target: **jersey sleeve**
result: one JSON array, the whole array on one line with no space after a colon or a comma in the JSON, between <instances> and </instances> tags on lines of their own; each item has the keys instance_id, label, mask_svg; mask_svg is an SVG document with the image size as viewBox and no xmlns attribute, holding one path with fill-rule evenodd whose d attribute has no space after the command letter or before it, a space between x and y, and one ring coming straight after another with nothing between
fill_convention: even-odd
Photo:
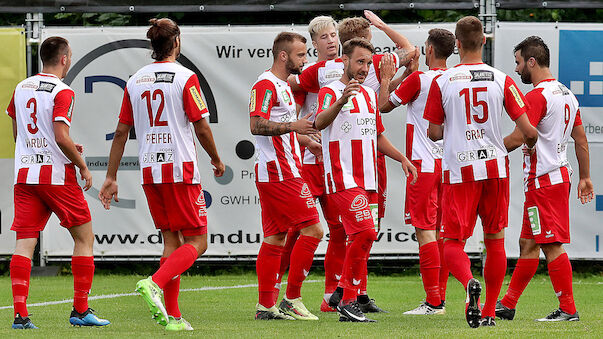
<instances>
[{"instance_id":1,"label":"jersey sleeve","mask_svg":"<svg viewBox=\"0 0 603 339\"><path fill-rule=\"evenodd\" d=\"M256 116L268 119L270 118L270 113L272 108L277 102L277 96L275 87L273 83L269 80L263 79L255 84L251 90L250 99L249 110L251 118L252 117Z\"/></svg>"},{"instance_id":2,"label":"jersey sleeve","mask_svg":"<svg viewBox=\"0 0 603 339\"><path fill-rule=\"evenodd\" d=\"M514 121L520 117L524 113L528 112L528 106L524 96L515 83L509 76L506 76L504 88L504 105L507 112L510 117Z\"/></svg>"},{"instance_id":3,"label":"jersey sleeve","mask_svg":"<svg viewBox=\"0 0 603 339\"><path fill-rule=\"evenodd\" d=\"M61 121L70 126L71 122L74 104L75 99L75 95L72 89L63 89L55 95L54 101L53 114L53 121L56 122Z\"/></svg>"},{"instance_id":4,"label":"jersey sleeve","mask_svg":"<svg viewBox=\"0 0 603 339\"><path fill-rule=\"evenodd\" d=\"M374 54L373 57L373 65L375 69L375 74L377 78L378 81L381 82L380 74L381 62L382 59L385 54ZM399 59L395 53L388 53L393 57L394 61L394 68L395 66L394 74L398 71L399 65Z\"/></svg>"},{"instance_id":5,"label":"jersey sleeve","mask_svg":"<svg viewBox=\"0 0 603 339\"><path fill-rule=\"evenodd\" d=\"M382 120L381 114L378 107L376 109L376 123L377 135L378 135L382 134L385 130Z\"/></svg>"},{"instance_id":6,"label":"jersey sleeve","mask_svg":"<svg viewBox=\"0 0 603 339\"><path fill-rule=\"evenodd\" d=\"M305 102L307 92L301 91L294 91L293 94L294 100L297 105L303 106Z\"/></svg>"},{"instance_id":7,"label":"jersey sleeve","mask_svg":"<svg viewBox=\"0 0 603 339\"><path fill-rule=\"evenodd\" d=\"M407 104L412 101L416 99L420 93L421 85L420 74L422 73L419 71L415 71L405 79L400 84L395 91L390 94L389 100L392 105L397 107L403 104Z\"/></svg>"},{"instance_id":8,"label":"jersey sleeve","mask_svg":"<svg viewBox=\"0 0 603 339\"><path fill-rule=\"evenodd\" d=\"M432 123L440 125L444 123L444 119L445 115L443 108L442 101L442 96L440 87L437 81L439 76L432 81L428 95L425 108L424 114L424 118Z\"/></svg>"},{"instance_id":9,"label":"jersey sleeve","mask_svg":"<svg viewBox=\"0 0 603 339\"><path fill-rule=\"evenodd\" d=\"M183 92L183 107L186 114L190 122L195 122L210 115L206 105L201 96L200 87L197 75L193 74L187 81L184 87Z\"/></svg>"},{"instance_id":10,"label":"jersey sleeve","mask_svg":"<svg viewBox=\"0 0 603 339\"><path fill-rule=\"evenodd\" d=\"M14 90L10 101L8 106L7 107L6 111L7 115L13 119L17 118L16 117L16 110L14 100Z\"/></svg>"},{"instance_id":11,"label":"jersey sleeve","mask_svg":"<svg viewBox=\"0 0 603 339\"><path fill-rule=\"evenodd\" d=\"M317 114L321 114L320 113L328 108L337 100L335 92L332 89L328 87L324 87L319 91L318 98L318 105Z\"/></svg>"},{"instance_id":12,"label":"jersey sleeve","mask_svg":"<svg viewBox=\"0 0 603 339\"><path fill-rule=\"evenodd\" d=\"M320 65L324 65L324 63L319 62L303 70L301 74L295 76L299 86L305 91L317 93L320 89L320 85L318 79L318 70L320 67Z\"/></svg>"},{"instance_id":13,"label":"jersey sleeve","mask_svg":"<svg viewBox=\"0 0 603 339\"><path fill-rule=\"evenodd\" d=\"M547 105L546 98L542 94L542 88L537 88L527 93L525 97L526 100L529 105L529 109L527 112L528 117L530 121L533 126L537 126L542 119L546 115L547 109Z\"/></svg>"},{"instance_id":14,"label":"jersey sleeve","mask_svg":"<svg viewBox=\"0 0 603 339\"><path fill-rule=\"evenodd\" d=\"M132 106L127 88L127 86L124 91L124 96L122 101L121 110L119 116L119 122L120 122L127 125L132 126L134 125L133 112Z\"/></svg>"},{"instance_id":15,"label":"jersey sleeve","mask_svg":"<svg viewBox=\"0 0 603 339\"><path fill-rule=\"evenodd\" d=\"M576 115L574 125L574 127L577 126L584 124L582 122L580 109L578 109Z\"/></svg>"}]
</instances>

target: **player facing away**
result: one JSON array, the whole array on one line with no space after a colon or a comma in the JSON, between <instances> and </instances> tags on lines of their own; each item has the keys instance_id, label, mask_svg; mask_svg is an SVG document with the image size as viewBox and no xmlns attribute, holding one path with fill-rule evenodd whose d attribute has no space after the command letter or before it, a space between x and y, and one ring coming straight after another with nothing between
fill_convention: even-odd
<instances>
[{"instance_id":1,"label":"player facing away","mask_svg":"<svg viewBox=\"0 0 603 339\"><path fill-rule=\"evenodd\" d=\"M515 59L517 66L515 70L520 76L523 83L532 84L535 88L526 94L526 99L530 105L529 118L538 131L539 140L534 149L524 149L524 178L525 198L522 230L519 241L520 247L520 255L508 289L504 297L496 306L496 317L510 320L514 318L516 305L520 296L536 272L539 261L540 248L544 252L552 285L560 304L558 309L537 321L579 321L579 316L574 302L572 286L572 266L562 243L570 243L569 220L569 199L572 170L568 162L566 150L570 136L575 140L575 151L579 167L578 199L584 204L591 201L593 197L593 186L590 178L588 145L581 119L578 102L573 93L565 86L553 78L549 68L550 56L548 47L540 37L532 36L525 39L514 48ZM508 151L512 151L523 144L521 132L515 131L503 140Z\"/></svg>"},{"instance_id":2,"label":"player facing away","mask_svg":"<svg viewBox=\"0 0 603 339\"><path fill-rule=\"evenodd\" d=\"M415 309L405 312L404 314L420 315L445 314L445 292L449 273L443 257L443 240L440 236L442 209L442 160L443 146L442 141L435 142L429 139L426 132L430 123L423 118L429 89L433 79L447 70L446 60L453 53L455 46L455 36L448 30L435 28L429 31L425 46L425 63L430 68L427 72L415 71L406 78L402 82L388 98L384 90L389 84L388 76L382 75L380 106L381 112L388 112L403 104L407 105L406 142L406 156L417 169L418 175L416 185L406 184L405 213L405 223L414 226L419 247L419 259L421 276L426 296L425 302ZM418 57L414 63L416 70L418 65Z\"/></svg>"},{"instance_id":3,"label":"player facing away","mask_svg":"<svg viewBox=\"0 0 603 339\"><path fill-rule=\"evenodd\" d=\"M136 290L147 304L155 320L168 331L193 330L191 326L181 315L178 304L180 277L207 248L207 215L203 191L201 187L194 140L195 135L211 160L215 176L221 176L225 168L218 154L207 118L209 113L202 99L197 76L194 72L176 63L181 48L180 31L175 22L167 18L150 20L151 27L146 31L151 43L155 62L143 67L131 76L125 89L119 119L110 153L106 179L99 193L99 198L106 209L110 209L111 199L118 201L117 171L131 129L134 125L139 141L139 156L142 185L155 226L162 233L164 247L159 269L150 277L139 281L136 285ZM163 293L165 307L160 298Z\"/></svg>"},{"instance_id":4,"label":"player facing away","mask_svg":"<svg viewBox=\"0 0 603 339\"><path fill-rule=\"evenodd\" d=\"M341 321L364 322L375 322L366 317L358 305L357 296L361 281L366 275L366 262L372 245L377 236L374 230L377 224L376 207L377 174L376 161L376 154L378 150L400 162L406 174L410 171L416 178L416 170L404 155L395 148L383 134L384 129L378 109L376 92L369 87L361 85L367 77L375 48L364 38L355 38L346 42L343 46L344 73L340 80L335 81L320 89L319 94L319 106L315 124L316 128L322 131L322 145L326 185L329 202L337 206L348 239L342 277L344 288L343 295L337 307Z\"/></svg>"},{"instance_id":5,"label":"player facing away","mask_svg":"<svg viewBox=\"0 0 603 339\"><path fill-rule=\"evenodd\" d=\"M328 305L328 301L339 281L345 255L345 232L339 219L337 211L329 208L324 182L324 169L321 155L317 156L308 149L302 149L301 164L301 176L308 185L315 201L319 201L329 229L328 245L324 260L325 278L325 293L320 308L321 312L335 312L336 310ZM331 16L317 16L309 22L308 29L313 45L317 52L317 63L337 58L339 51L339 41L337 33L337 24ZM318 92L297 91L293 93L298 109L298 117L307 117L311 122L315 120L318 98ZM299 235L299 231L290 227L281 259L280 270L276 285L275 302L278 298L281 279L289 265L290 254ZM342 70L336 69L327 74L340 77ZM311 137L320 143L320 133ZM304 69L310 67L316 63L305 64Z\"/></svg>"},{"instance_id":6,"label":"player facing away","mask_svg":"<svg viewBox=\"0 0 603 339\"><path fill-rule=\"evenodd\" d=\"M456 24L455 35L461 63L443 73L432 81L423 117L429 121L428 136L435 141L443 138L444 143L443 166L443 201L446 206L443 210L443 219L444 257L451 274L464 285L467 293L466 318L469 327L494 326L495 306L506 271L507 262L504 244L504 229L508 223L509 185L508 180L508 158L501 134L500 123L505 110L523 134L529 147L533 147L538 137L536 129L530 124L527 114L528 106L522 94L509 76L482 62L482 47L485 41L480 20L472 15L461 19ZM487 254L483 272L486 286L486 297L483 313L480 309L479 299L482 288L480 282L473 278L468 257L464 250L465 242L473 233L477 217L481 219L484 231L484 241Z\"/></svg>"},{"instance_id":7,"label":"player facing away","mask_svg":"<svg viewBox=\"0 0 603 339\"><path fill-rule=\"evenodd\" d=\"M42 72L18 83L6 112L13 120L13 135L16 143L15 154L14 217L11 229L16 232L16 247L10 263L10 274L13 296L14 316L13 329L37 329L28 316L27 303L33 252L38 241L40 231L44 230L51 213L56 213L62 227L68 229L74 241L74 247L71 265L74 281L74 300L69 322L76 326L107 326L109 321L98 318L88 306L88 298L94 275L94 264L93 249L94 237L89 209L77 180L76 166L79 170L81 179L85 180L84 191L92 186L92 176L81 155L83 147L73 142L69 134L74 106L74 91L61 81L68 71L71 61L71 49L67 40L60 37L49 37L41 44L39 53L43 66Z\"/></svg>"},{"instance_id":8,"label":"player facing away","mask_svg":"<svg viewBox=\"0 0 603 339\"><path fill-rule=\"evenodd\" d=\"M301 293L302 284L311 267L315 251L323 235L312 193L300 175L301 163L300 143L316 153L320 152L320 145L303 135L317 132L307 118L297 119L296 104L287 81L289 74L299 74L306 61L306 39L298 33L284 32L278 34L273 43L274 60L270 69L260 75L251 90L249 107L251 133L255 136L258 153L255 166L256 182L261 208L262 225L264 237L256 262L258 281L259 300L257 305L255 319L260 320L280 319L319 320L316 316L309 312L302 302ZM291 251L290 264L286 293L277 309L275 298L275 286L279 272L283 247L286 241L287 231L291 228L300 234Z\"/></svg>"}]
</instances>

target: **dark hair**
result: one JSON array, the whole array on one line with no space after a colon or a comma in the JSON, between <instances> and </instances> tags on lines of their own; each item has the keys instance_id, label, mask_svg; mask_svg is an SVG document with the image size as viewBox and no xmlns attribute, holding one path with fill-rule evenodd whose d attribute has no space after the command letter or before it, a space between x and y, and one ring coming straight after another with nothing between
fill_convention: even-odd
<instances>
[{"instance_id":1,"label":"dark hair","mask_svg":"<svg viewBox=\"0 0 603 339\"><path fill-rule=\"evenodd\" d=\"M453 34L449 31L445 29L435 28L428 32L429 35L427 40L428 44L434 48L435 57L439 59L446 59L454 52L455 44L455 38Z\"/></svg>"},{"instance_id":2,"label":"dark hair","mask_svg":"<svg viewBox=\"0 0 603 339\"><path fill-rule=\"evenodd\" d=\"M356 47L364 48L370 51L374 54L375 53L375 49L371 43L367 40L363 38L353 38L343 43L342 53L350 58L353 53Z\"/></svg>"},{"instance_id":3,"label":"dark hair","mask_svg":"<svg viewBox=\"0 0 603 339\"><path fill-rule=\"evenodd\" d=\"M180 30L177 24L172 20L168 18L161 18L159 19L153 18L148 21L152 25L148 30L146 36L150 39L153 52L151 57L156 60L164 60L170 55L175 47L175 41L180 35Z\"/></svg>"},{"instance_id":4,"label":"dark hair","mask_svg":"<svg viewBox=\"0 0 603 339\"><path fill-rule=\"evenodd\" d=\"M464 50L471 51L475 51L481 48L483 43L483 27L481 21L477 17L471 16L465 16L458 21L456 25L455 34L456 38L460 41Z\"/></svg>"},{"instance_id":5,"label":"dark hair","mask_svg":"<svg viewBox=\"0 0 603 339\"><path fill-rule=\"evenodd\" d=\"M359 37L367 30L370 30L370 23L367 19L360 17L344 18L338 25L338 30L340 42L343 44L349 40Z\"/></svg>"},{"instance_id":6,"label":"dark hair","mask_svg":"<svg viewBox=\"0 0 603 339\"><path fill-rule=\"evenodd\" d=\"M285 51L288 55L291 51L291 45L294 41L298 40L305 44L306 44L307 40L305 37L300 34L292 32L280 32L276 37L273 43L272 52L273 50L273 57L275 61L281 51Z\"/></svg>"},{"instance_id":7,"label":"dark hair","mask_svg":"<svg viewBox=\"0 0 603 339\"><path fill-rule=\"evenodd\" d=\"M540 37L536 36L530 36L525 39L517 45L516 45L514 49L514 53L518 51L526 62L528 59L533 57L540 67L550 67L550 52L548 47L544 41Z\"/></svg>"},{"instance_id":8,"label":"dark hair","mask_svg":"<svg viewBox=\"0 0 603 339\"><path fill-rule=\"evenodd\" d=\"M67 55L68 49L69 44L67 40L61 37L55 36L45 39L40 46L39 54L43 65L47 65L50 66L58 64L62 56Z\"/></svg>"}]
</instances>

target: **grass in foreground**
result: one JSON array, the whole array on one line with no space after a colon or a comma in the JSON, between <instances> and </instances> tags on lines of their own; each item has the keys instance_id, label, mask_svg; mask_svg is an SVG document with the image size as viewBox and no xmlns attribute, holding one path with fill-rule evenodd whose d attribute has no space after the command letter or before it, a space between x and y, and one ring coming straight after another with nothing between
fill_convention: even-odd
<instances>
[{"instance_id":1,"label":"grass in foreground","mask_svg":"<svg viewBox=\"0 0 603 339\"><path fill-rule=\"evenodd\" d=\"M112 324L105 328L75 328L68 325L68 317L71 310L71 303L28 307L33 319L39 330L18 331L10 329L13 313L12 309L0 309L0 338L25 337L64 338L105 337L116 338L172 336L198 336L218 338L277 337L291 336L298 337L339 337L374 338L397 337L540 337L603 337L603 279L599 277L575 278L574 293L582 321L570 323L536 323L534 319L544 316L557 307L558 303L547 275L537 275L532 281L518 304L518 312L514 321L497 320L496 328L470 329L464 319L464 292L461 285L451 277L448 286L446 316L403 316L402 312L416 307L425 296L418 276L391 277L371 276L369 280L369 294L383 308L389 310L389 314L371 315L379 322L374 324L340 323L335 313L320 313L319 308L323 291L322 276L310 275L307 280L321 280L305 284L302 292L307 308L321 318L315 322L289 321L257 321L253 319L257 296L256 287L245 287L226 289L182 292L180 296L181 312L194 328L194 332L170 334L153 322L143 300L138 296L124 296L108 299L92 300L89 305L97 311L100 317L110 320ZM72 297L72 276L32 278L28 304L68 299ZM243 275L201 276L185 276L182 280L181 289L256 284L255 275ZM132 293L135 284L142 276L122 276L100 275L95 278L91 296L111 294ZM12 305L12 297L9 277L0 277L0 307ZM508 276L502 292L507 290Z\"/></svg>"}]
</instances>

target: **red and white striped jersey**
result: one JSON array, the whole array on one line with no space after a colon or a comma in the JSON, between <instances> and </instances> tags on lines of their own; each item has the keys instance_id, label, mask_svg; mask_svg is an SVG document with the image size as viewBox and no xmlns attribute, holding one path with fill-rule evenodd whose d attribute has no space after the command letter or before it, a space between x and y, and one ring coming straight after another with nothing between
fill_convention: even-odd
<instances>
[{"instance_id":1,"label":"red and white striped jersey","mask_svg":"<svg viewBox=\"0 0 603 339\"><path fill-rule=\"evenodd\" d=\"M453 183L470 182L488 179L508 177L508 159L500 129L500 124L504 110L514 121L529 109L523 95L510 77L498 70L483 63L478 64L461 64L449 69L432 81L424 114L425 119L435 124L444 124L443 183Z\"/></svg>"},{"instance_id":2,"label":"red and white striped jersey","mask_svg":"<svg viewBox=\"0 0 603 339\"><path fill-rule=\"evenodd\" d=\"M380 87L380 80L381 82L380 72L381 60L385 54L373 54L373 63L369 67L369 72L363 84L363 85L371 88L377 93L379 93ZM399 63L399 59L396 53L388 53L393 57L395 66L397 71Z\"/></svg>"},{"instance_id":3,"label":"red and white striped jersey","mask_svg":"<svg viewBox=\"0 0 603 339\"><path fill-rule=\"evenodd\" d=\"M271 136L255 135L257 154L255 165L256 182L277 182L300 177L301 162L300 149L296 132L291 132L281 135ZM249 108L250 116L257 116L275 122L283 123L296 121L296 106L289 83L278 78L270 71L266 71L259 76L251 91Z\"/></svg>"},{"instance_id":4,"label":"red and white striped jersey","mask_svg":"<svg viewBox=\"0 0 603 339\"><path fill-rule=\"evenodd\" d=\"M382 133L384 129L378 109L376 93L371 88L362 85L360 93L351 98L343 107L331 125L322 130L322 145L325 176L325 184L327 193L333 193L356 187L360 187L366 190L377 190L377 173L376 166L377 136ZM345 86L341 81L336 81L320 89L318 115L341 97Z\"/></svg>"},{"instance_id":5,"label":"red and white striped jersey","mask_svg":"<svg viewBox=\"0 0 603 339\"><path fill-rule=\"evenodd\" d=\"M570 182L572 170L567 158L567 146L573 127L582 124L578 102L575 96L566 86L554 79L548 79L537 84L534 89L526 94L526 100L531 105L528 114L530 121L538 131L538 141L535 147L535 152L530 156L524 156L524 187L526 191L561 183Z\"/></svg>"},{"instance_id":6,"label":"red and white striped jersey","mask_svg":"<svg viewBox=\"0 0 603 339\"><path fill-rule=\"evenodd\" d=\"M70 126L71 122L74 103L74 91L54 75L41 73L24 80L17 85L7 109L7 114L17 122L17 135L15 153L15 184L28 184L77 185L75 166L63 153L56 142L54 131L54 122L62 122Z\"/></svg>"},{"instance_id":7,"label":"red and white striped jersey","mask_svg":"<svg viewBox=\"0 0 603 339\"><path fill-rule=\"evenodd\" d=\"M435 142L430 139L427 134L429 123L423 116L431 83L435 77L444 73L445 69L434 68L425 72L419 71L414 72L409 76L390 94L389 101L392 105L397 107L403 104L407 104L406 145L406 157L411 160L416 164L419 164L418 171L430 173L434 173L436 160L442 159L443 149L443 142L440 140Z\"/></svg>"},{"instance_id":8,"label":"red and white striped jersey","mask_svg":"<svg viewBox=\"0 0 603 339\"><path fill-rule=\"evenodd\" d=\"M300 110L299 117L304 117L308 116L308 121L314 121L316 118L316 114L318 106L318 92L302 92L298 91L298 92L293 93L295 98L296 103L301 104L301 108ZM302 164L318 164L320 163L314 154L306 150L302 153ZM304 70L309 68L316 64L316 62L310 63L304 66ZM323 73L327 70L323 70L318 73ZM341 70L342 75L343 70ZM326 64L326 61L323 62Z\"/></svg>"},{"instance_id":9,"label":"red and white striped jersey","mask_svg":"<svg viewBox=\"0 0 603 339\"><path fill-rule=\"evenodd\" d=\"M209 112L201 96L198 79L194 72L178 64L171 62L155 62L140 69L128 80L123 99L119 120L122 123L135 127L139 148L139 157L142 180L142 184L150 184L173 183L199 184L200 180L194 138L194 134L191 123L209 116Z\"/></svg>"}]
</instances>

